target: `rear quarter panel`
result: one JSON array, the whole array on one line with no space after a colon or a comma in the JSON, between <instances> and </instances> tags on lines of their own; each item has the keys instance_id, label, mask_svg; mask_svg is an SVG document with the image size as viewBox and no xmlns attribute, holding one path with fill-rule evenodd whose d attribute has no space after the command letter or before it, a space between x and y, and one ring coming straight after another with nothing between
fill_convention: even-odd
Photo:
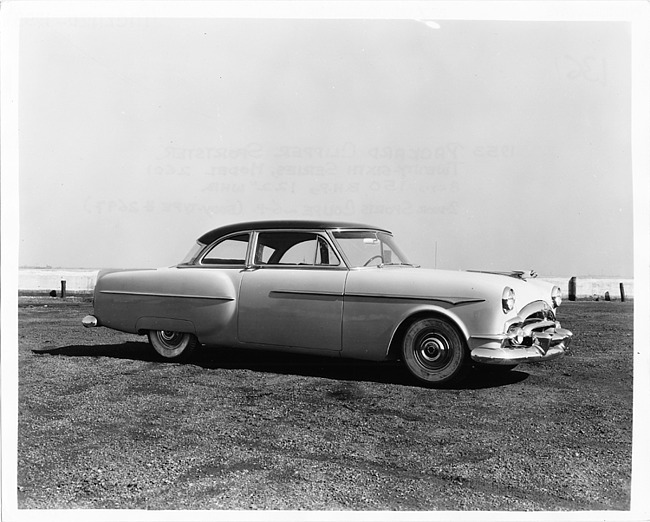
<instances>
[{"instance_id":1,"label":"rear quarter panel","mask_svg":"<svg viewBox=\"0 0 650 522\"><path fill-rule=\"evenodd\" d=\"M142 333L150 329L166 329L194 333L202 344L230 344L234 342L236 333L236 300L242 270L233 268L224 269L211 267L173 267L153 270L123 271L100 274L96 285L94 308L101 325L128 333Z\"/></svg>"}]
</instances>

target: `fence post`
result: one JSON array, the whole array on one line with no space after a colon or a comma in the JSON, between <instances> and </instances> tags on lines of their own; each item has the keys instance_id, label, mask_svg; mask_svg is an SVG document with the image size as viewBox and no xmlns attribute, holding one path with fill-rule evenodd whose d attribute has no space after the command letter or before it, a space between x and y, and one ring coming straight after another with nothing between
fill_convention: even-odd
<instances>
[{"instance_id":1,"label":"fence post","mask_svg":"<svg viewBox=\"0 0 650 522\"><path fill-rule=\"evenodd\" d=\"M570 279L568 287L568 294L569 301L575 301L576 299L576 277L574 276L570 278Z\"/></svg>"},{"instance_id":2,"label":"fence post","mask_svg":"<svg viewBox=\"0 0 650 522\"><path fill-rule=\"evenodd\" d=\"M61 280L61 298L65 298L66 296L66 282L65 280Z\"/></svg>"},{"instance_id":3,"label":"fence post","mask_svg":"<svg viewBox=\"0 0 650 522\"><path fill-rule=\"evenodd\" d=\"M619 285L620 290L621 302L625 302L625 295L624 284L621 282Z\"/></svg>"}]
</instances>

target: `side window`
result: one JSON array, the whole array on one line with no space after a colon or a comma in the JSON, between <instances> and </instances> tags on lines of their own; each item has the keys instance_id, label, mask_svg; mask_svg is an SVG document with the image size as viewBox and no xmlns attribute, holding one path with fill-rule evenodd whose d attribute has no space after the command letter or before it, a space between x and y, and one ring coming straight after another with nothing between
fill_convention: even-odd
<instances>
[{"instance_id":1,"label":"side window","mask_svg":"<svg viewBox=\"0 0 650 522\"><path fill-rule=\"evenodd\" d=\"M202 264L217 265L244 265L245 263L249 240L249 233L229 237L223 240L214 245L210 251L202 258Z\"/></svg>"},{"instance_id":2,"label":"side window","mask_svg":"<svg viewBox=\"0 0 650 522\"><path fill-rule=\"evenodd\" d=\"M316 237L311 238L297 243L290 247L283 253L279 259L279 264L310 265L315 264L316 248Z\"/></svg>"},{"instance_id":3,"label":"side window","mask_svg":"<svg viewBox=\"0 0 650 522\"><path fill-rule=\"evenodd\" d=\"M339 266L340 262L337 256L324 238L314 233L304 232L261 232L258 236L258 242L254 263L264 265L289 265L312 266Z\"/></svg>"}]
</instances>

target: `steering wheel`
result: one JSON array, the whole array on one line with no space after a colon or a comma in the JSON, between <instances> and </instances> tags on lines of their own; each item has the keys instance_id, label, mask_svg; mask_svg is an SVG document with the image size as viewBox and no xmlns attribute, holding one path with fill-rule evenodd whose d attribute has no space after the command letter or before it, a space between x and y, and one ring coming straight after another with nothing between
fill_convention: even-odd
<instances>
[{"instance_id":1,"label":"steering wheel","mask_svg":"<svg viewBox=\"0 0 650 522\"><path fill-rule=\"evenodd\" d=\"M363 266L365 267L369 265L373 260L377 259L381 259L381 260L383 264L383 256L381 255L376 255L372 257L367 261L365 262Z\"/></svg>"}]
</instances>

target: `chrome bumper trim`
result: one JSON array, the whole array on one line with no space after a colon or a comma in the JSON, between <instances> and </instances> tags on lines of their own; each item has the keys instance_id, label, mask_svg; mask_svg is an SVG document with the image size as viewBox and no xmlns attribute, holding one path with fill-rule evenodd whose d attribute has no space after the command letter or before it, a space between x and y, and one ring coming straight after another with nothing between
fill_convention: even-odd
<instances>
[{"instance_id":1,"label":"chrome bumper trim","mask_svg":"<svg viewBox=\"0 0 650 522\"><path fill-rule=\"evenodd\" d=\"M566 349L564 345L556 345L544 353L536 347L526 347L493 349L487 348L477 348L471 352L471 356L472 360L486 364L501 365L518 364L522 363L546 361L557 358L565 354Z\"/></svg>"},{"instance_id":2,"label":"chrome bumper trim","mask_svg":"<svg viewBox=\"0 0 650 522\"><path fill-rule=\"evenodd\" d=\"M95 316L91 315L87 315L82 319L82 323L84 327L88 328L95 327L99 326L99 322L97 318Z\"/></svg>"},{"instance_id":3,"label":"chrome bumper trim","mask_svg":"<svg viewBox=\"0 0 650 522\"><path fill-rule=\"evenodd\" d=\"M504 365L546 361L563 356L568 349L573 335L571 331L560 327L542 332L537 332L533 334L534 341L532 345L508 345L505 340L499 343L493 341L471 349L471 360L485 364ZM502 338L506 336L498 336Z\"/></svg>"}]
</instances>

